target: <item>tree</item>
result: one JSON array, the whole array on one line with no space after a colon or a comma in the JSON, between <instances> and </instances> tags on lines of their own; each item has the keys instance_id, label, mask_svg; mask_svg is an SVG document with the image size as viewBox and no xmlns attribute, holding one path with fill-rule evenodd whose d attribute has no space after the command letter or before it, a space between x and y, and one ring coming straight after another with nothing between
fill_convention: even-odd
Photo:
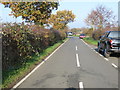
<instances>
[{"instance_id":1,"label":"tree","mask_svg":"<svg viewBox=\"0 0 120 90\"><path fill-rule=\"evenodd\" d=\"M46 20L49 18L53 9L57 9L58 7L58 2L49 2L46 1L42 2L4 2L2 3L6 6L4 7L8 7L11 8L12 12L11 11L12 15L14 15L17 19L17 17L22 16L23 20L24 18L26 22L34 22L36 24L40 24L42 26L45 24L47 24Z\"/></svg>"},{"instance_id":2,"label":"tree","mask_svg":"<svg viewBox=\"0 0 120 90\"><path fill-rule=\"evenodd\" d=\"M88 14L87 18L85 20L86 24L92 27L94 32L96 30L94 29L98 29L102 30L104 28L110 26L108 27L112 27L116 24L114 24L115 20L115 16L113 15L113 11L112 11L101 5L102 6L98 6L95 10L92 10L90 14Z\"/></svg>"},{"instance_id":3,"label":"tree","mask_svg":"<svg viewBox=\"0 0 120 90\"><path fill-rule=\"evenodd\" d=\"M81 32L81 28L72 28L71 31L76 34L80 34Z\"/></svg>"},{"instance_id":4,"label":"tree","mask_svg":"<svg viewBox=\"0 0 120 90\"><path fill-rule=\"evenodd\" d=\"M52 14L48 21L51 26L52 24L52 27L58 30L63 29L67 26L67 24L74 21L75 17L75 15L71 12L73 11L62 10L64 11L57 11L57 13L56 14Z\"/></svg>"}]
</instances>

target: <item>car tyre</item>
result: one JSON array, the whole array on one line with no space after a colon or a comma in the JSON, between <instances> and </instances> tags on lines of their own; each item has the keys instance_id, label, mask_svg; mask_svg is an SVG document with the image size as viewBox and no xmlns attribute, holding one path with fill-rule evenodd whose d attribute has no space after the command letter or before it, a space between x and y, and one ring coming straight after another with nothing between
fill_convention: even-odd
<instances>
[{"instance_id":1,"label":"car tyre","mask_svg":"<svg viewBox=\"0 0 120 90\"><path fill-rule=\"evenodd\" d=\"M99 44L97 50L100 54L101 53L100 46Z\"/></svg>"},{"instance_id":2,"label":"car tyre","mask_svg":"<svg viewBox=\"0 0 120 90\"><path fill-rule=\"evenodd\" d=\"M108 52L109 48L109 46L107 45L104 50L103 53L106 58L110 57L110 52Z\"/></svg>"}]
</instances>

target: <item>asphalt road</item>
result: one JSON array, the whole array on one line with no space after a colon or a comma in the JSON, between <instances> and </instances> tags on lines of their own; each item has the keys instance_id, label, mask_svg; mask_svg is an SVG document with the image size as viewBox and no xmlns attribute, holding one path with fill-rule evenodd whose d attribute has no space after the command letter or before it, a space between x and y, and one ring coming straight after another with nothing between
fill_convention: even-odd
<instances>
[{"instance_id":1,"label":"asphalt road","mask_svg":"<svg viewBox=\"0 0 120 90\"><path fill-rule=\"evenodd\" d=\"M95 51L95 47L89 46L83 42L83 41L76 37L72 37L59 49L42 65L33 73L22 83L16 88L118 88L118 68L111 64L113 63L117 66L118 60L118 58L116 57L111 57L107 59L106 59L98 53Z\"/></svg>"}]
</instances>

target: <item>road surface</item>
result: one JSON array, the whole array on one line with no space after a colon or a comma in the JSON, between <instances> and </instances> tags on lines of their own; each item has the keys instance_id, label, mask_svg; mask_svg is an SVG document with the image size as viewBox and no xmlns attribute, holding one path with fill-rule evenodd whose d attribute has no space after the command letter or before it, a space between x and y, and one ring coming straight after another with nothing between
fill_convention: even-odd
<instances>
[{"instance_id":1,"label":"road surface","mask_svg":"<svg viewBox=\"0 0 120 90\"><path fill-rule=\"evenodd\" d=\"M107 59L103 57L103 56L96 52L94 47L90 46L89 46L83 42L83 41L76 37L72 37L64 44L42 65L33 73L22 83L16 88L119 88L118 87L118 58L116 57L111 57ZM111 89L113 90L115 89Z\"/></svg>"}]
</instances>

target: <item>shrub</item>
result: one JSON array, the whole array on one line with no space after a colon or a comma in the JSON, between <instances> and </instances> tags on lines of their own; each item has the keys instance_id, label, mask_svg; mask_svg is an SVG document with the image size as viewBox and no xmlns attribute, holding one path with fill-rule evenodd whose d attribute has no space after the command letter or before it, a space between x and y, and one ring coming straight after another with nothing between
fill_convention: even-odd
<instances>
[{"instance_id":1,"label":"shrub","mask_svg":"<svg viewBox=\"0 0 120 90\"><path fill-rule=\"evenodd\" d=\"M65 35L63 31L61 31L50 29L51 30L42 28L40 26L36 25L28 26L30 25L18 24L15 23L11 25L9 24L4 24L4 27L2 29L3 32L2 37L2 57L3 70L14 69L26 63L27 58L31 58L32 55L35 54L39 55L43 50L59 41L64 39L65 37Z\"/></svg>"},{"instance_id":2,"label":"shrub","mask_svg":"<svg viewBox=\"0 0 120 90\"><path fill-rule=\"evenodd\" d=\"M93 28L92 30L92 28L84 28L82 33L86 34L88 36L92 37Z\"/></svg>"}]
</instances>

